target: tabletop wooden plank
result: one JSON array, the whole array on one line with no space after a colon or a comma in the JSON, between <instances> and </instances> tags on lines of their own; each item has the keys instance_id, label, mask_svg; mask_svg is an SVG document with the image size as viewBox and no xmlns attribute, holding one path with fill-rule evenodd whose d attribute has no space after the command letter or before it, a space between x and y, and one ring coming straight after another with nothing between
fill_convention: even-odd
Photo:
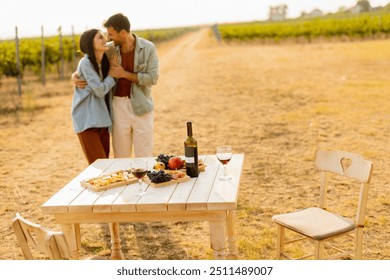
<instances>
[{"instance_id":1,"label":"tabletop wooden plank","mask_svg":"<svg viewBox=\"0 0 390 280\"><path fill-rule=\"evenodd\" d=\"M136 211L140 212L143 211L167 211L168 209L167 204L170 199L176 188L180 184L165 185L167 186L157 187L149 186L146 191L145 195L138 200L136 207ZM148 166L150 166L149 170L152 170L154 165L157 162L153 159L148 162Z\"/></svg>"},{"instance_id":2,"label":"tabletop wooden plank","mask_svg":"<svg viewBox=\"0 0 390 280\"><path fill-rule=\"evenodd\" d=\"M137 204L136 209L138 212L143 211L167 211L167 205L169 200L172 195L178 184L174 184L161 187L154 187L150 186L147 191L145 196L141 197Z\"/></svg>"},{"instance_id":3,"label":"tabletop wooden plank","mask_svg":"<svg viewBox=\"0 0 390 280\"><path fill-rule=\"evenodd\" d=\"M197 178L191 178L190 181L184 182L179 184L172 195L169 201L167 207L168 207L168 211L182 211L186 210L186 206L188 198L189 197L191 193ZM203 160L203 162L207 165L207 157L206 155L202 155L198 157ZM206 170L202 172L206 172L208 171L206 166Z\"/></svg>"},{"instance_id":4,"label":"tabletop wooden plank","mask_svg":"<svg viewBox=\"0 0 390 280\"><path fill-rule=\"evenodd\" d=\"M215 179L215 175L220 165L218 159L213 155L209 155L206 159L207 166L205 172L201 172L196 180L195 184L187 200L186 210L207 210L207 204L210 193Z\"/></svg>"},{"instance_id":5,"label":"tabletop wooden plank","mask_svg":"<svg viewBox=\"0 0 390 280\"><path fill-rule=\"evenodd\" d=\"M97 160L67 184L59 191L52 196L49 200L44 203L41 207L42 212L47 213L64 213L68 212L68 205L75 199L85 191L85 188L80 185L80 181L93 177L101 175L112 163L108 161L102 160Z\"/></svg>"},{"instance_id":6,"label":"tabletop wooden plank","mask_svg":"<svg viewBox=\"0 0 390 280\"><path fill-rule=\"evenodd\" d=\"M126 186L118 197L112 202L111 209L112 212L134 212L138 210L136 208L138 201L139 203L140 197L136 195L139 191L139 186L138 182L131 184ZM147 162L148 170L151 170L156 162L154 158L141 158ZM141 183L142 188L148 192L149 185L143 182Z\"/></svg>"},{"instance_id":7,"label":"tabletop wooden plank","mask_svg":"<svg viewBox=\"0 0 390 280\"><path fill-rule=\"evenodd\" d=\"M136 205L138 201L140 198L135 195L138 191L138 182L126 186L121 193L113 202L111 206L111 211L114 212L135 212L136 210ZM148 184L142 183L146 185L146 186L143 187L147 187L147 185Z\"/></svg>"},{"instance_id":8,"label":"tabletop wooden plank","mask_svg":"<svg viewBox=\"0 0 390 280\"><path fill-rule=\"evenodd\" d=\"M219 177L223 175L223 167L218 170L217 176L208 200L208 210L235 209L237 204L238 196L239 185L243 168L244 154L234 154L231 160L227 166L227 173L233 178L229 181L225 181L219 180Z\"/></svg>"},{"instance_id":9,"label":"tabletop wooden plank","mask_svg":"<svg viewBox=\"0 0 390 280\"><path fill-rule=\"evenodd\" d=\"M195 183L197 178L191 178L190 180L179 184L178 185L175 190L167 204L167 210L170 211L185 211L186 209L187 201L190 194Z\"/></svg>"},{"instance_id":10,"label":"tabletop wooden plank","mask_svg":"<svg viewBox=\"0 0 390 280\"><path fill-rule=\"evenodd\" d=\"M95 212L111 212L112 210L112 204L123 191L126 187L126 185L115 188L109 189L105 191L103 191L99 197L94 201L92 211ZM130 169L130 167L132 160L128 158L125 158L121 159L116 159L114 163L110 166L110 169L106 170L105 173L111 173L108 171L112 170L112 172L118 171L121 170L126 170Z\"/></svg>"},{"instance_id":11,"label":"tabletop wooden plank","mask_svg":"<svg viewBox=\"0 0 390 280\"><path fill-rule=\"evenodd\" d=\"M75 198L68 206L68 211L72 213L79 212L77 213L86 212L92 212L95 202L107 191L97 192L89 189L85 189L85 191ZM106 168L102 174L108 174L117 171L126 169L129 167L130 163L129 159L123 158L119 158L114 161L109 159L102 160L108 162L113 162ZM121 187L115 188L117 191L124 188L122 185Z\"/></svg>"}]
</instances>

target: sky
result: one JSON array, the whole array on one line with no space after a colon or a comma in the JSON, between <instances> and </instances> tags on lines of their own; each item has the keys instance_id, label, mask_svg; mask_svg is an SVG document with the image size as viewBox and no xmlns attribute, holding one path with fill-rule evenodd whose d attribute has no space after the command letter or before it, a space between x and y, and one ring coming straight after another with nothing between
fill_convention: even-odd
<instances>
[{"instance_id":1,"label":"sky","mask_svg":"<svg viewBox=\"0 0 390 280\"><path fill-rule=\"evenodd\" d=\"M138 30L189 26L207 24L264 20L268 19L269 7L284 4L288 6L287 17L292 18L298 17L303 11L309 12L316 8L320 9L324 12L335 12L341 7L353 7L358 0L107 0L63 0L59 1L37 0L9 0L2 3L0 9L0 39L15 38L15 29L17 25L19 37L41 36L41 26L43 26L45 35L57 35L58 26L62 26L62 34L72 34L72 28L77 35L88 28L104 29L102 24L107 18L116 13L121 12L129 18L132 30ZM386 5L390 0L370 0L371 6L375 7Z\"/></svg>"}]
</instances>

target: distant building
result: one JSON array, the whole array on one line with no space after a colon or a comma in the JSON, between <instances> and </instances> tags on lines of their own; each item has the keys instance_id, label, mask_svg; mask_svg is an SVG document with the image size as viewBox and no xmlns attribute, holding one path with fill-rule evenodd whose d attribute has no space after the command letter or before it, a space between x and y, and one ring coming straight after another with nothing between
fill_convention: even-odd
<instances>
[{"instance_id":1,"label":"distant building","mask_svg":"<svg viewBox=\"0 0 390 280\"><path fill-rule=\"evenodd\" d=\"M368 0L361 0L357 1L356 5L348 9L347 8L347 12L349 12L353 14L357 14L370 11L372 8Z\"/></svg>"},{"instance_id":2,"label":"distant building","mask_svg":"<svg viewBox=\"0 0 390 280\"><path fill-rule=\"evenodd\" d=\"M284 5L280 5L272 7L272 6L270 7L269 18L270 21L281 21L286 19L287 15L287 5L283 4Z\"/></svg>"},{"instance_id":3,"label":"distant building","mask_svg":"<svg viewBox=\"0 0 390 280\"><path fill-rule=\"evenodd\" d=\"M324 13L319 9L314 9L313 11L307 14L307 17L311 17L312 18L316 17L320 17L324 15Z\"/></svg>"},{"instance_id":4,"label":"distant building","mask_svg":"<svg viewBox=\"0 0 390 280\"><path fill-rule=\"evenodd\" d=\"M304 12L302 12L300 17L303 18L311 18L320 17L324 16L324 14L321 10L317 9L315 9L311 12L309 13L302 11Z\"/></svg>"}]
</instances>

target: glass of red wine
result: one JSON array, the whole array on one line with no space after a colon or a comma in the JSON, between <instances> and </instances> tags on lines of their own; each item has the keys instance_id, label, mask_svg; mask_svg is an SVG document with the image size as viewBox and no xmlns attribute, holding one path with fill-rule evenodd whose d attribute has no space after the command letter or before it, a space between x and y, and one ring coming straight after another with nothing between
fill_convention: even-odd
<instances>
[{"instance_id":1,"label":"glass of red wine","mask_svg":"<svg viewBox=\"0 0 390 280\"><path fill-rule=\"evenodd\" d=\"M136 160L131 163L130 171L131 170L132 175L138 179L139 187L139 191L136 195L141 197L144 196L146 192L142 188L142 180L147 173L148 169L147 164L145 161L141 160Z\"/></svg>"},{"instance_id":2,"label":"glass of red wine","mask_svg":"<svg viewBox=\"0 0 390 280\"><path fill-rule=\"evenodd\" d=\"M222 175L219 179L224 181L228 181L232 179L232 177L227 174L227 165L231 159L232 155L232 150L230 146L225 146L227 145L223 146L218 146L217 148L216 155L219 161L223 164L224 170L223 177Z\"/></svg>"}]
</instances>

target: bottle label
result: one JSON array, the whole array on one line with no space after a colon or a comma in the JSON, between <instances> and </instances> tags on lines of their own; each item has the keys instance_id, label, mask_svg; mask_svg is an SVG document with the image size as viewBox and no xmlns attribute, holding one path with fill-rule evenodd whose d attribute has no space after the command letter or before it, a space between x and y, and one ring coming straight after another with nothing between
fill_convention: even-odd
<instances>
[{"instance_id":1,"label":"bottle label","mask_svg":"<svg viewBox=\"0 0 390 280\"><path fill-rule=\"evenodd\" d=\"M185 158L186 164L193 164L197 163L198 154L197 151L197 147L185 147Z\"/></svg>"},{"instance_id":2,"label":"bottle label","mask_svg":"<svg viewBox=\"0 0 390 280\"><path fill-rule=\"evenodd\" d=\"M197 147L185 147L185 154L186 170L186 174L191 177L197 177L199 173L198 164L198 154Z\"/></svg>"},{"instance_id":3,"label":"bottle label","mask_svg":"<svg viewBox=\"0 0 390 280\"><path fill-rule=\"evenodd\" d=\"M194 164L195 162L195 158L193 157L185 157L185 160L186 164Z\"/></svg>"}]
</instances>

